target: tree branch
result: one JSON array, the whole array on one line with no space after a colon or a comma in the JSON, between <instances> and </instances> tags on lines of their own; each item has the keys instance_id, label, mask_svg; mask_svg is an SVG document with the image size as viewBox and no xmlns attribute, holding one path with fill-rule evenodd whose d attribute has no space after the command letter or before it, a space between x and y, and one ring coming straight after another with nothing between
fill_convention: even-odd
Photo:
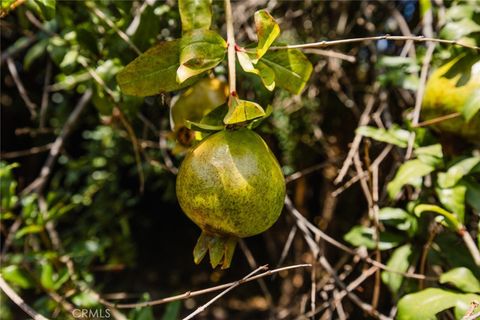
<instances>
[{"instance_id":1,"label":"tree branch","mask_svg":"<svg viewBox=\"0 0 480 320\"><path fill-rule=\"evenodd\" d=\"M268 49L271 50L299 49L314 48L323 48L337 45L370 41L386 40L399 41L429 42L434 42L439 43L459 46L474 50L480 51L480 47L474 46L459 42L456 40L451 40L439 39L430 37L426 37L422 35L418 36L393 36L386 34L388 35L369 37L353 38L337 40L327 41L323 41L311 43L279 46L273 46Z\"/></svg>"},{"instance_id":2,"label":"tree branch","mask_svg":"<svg viewBox=\"0 0 480 320\"><path fill-rule=\"evenodd\" d=\"M226 20L227 34L228 56L228 76L229 82L230 98L232 95L236 95L236 80L235 47L236 45L234 33L232 11L231 4L230 0L225 0L225 8Z\"/></svg>"}]
</instances>

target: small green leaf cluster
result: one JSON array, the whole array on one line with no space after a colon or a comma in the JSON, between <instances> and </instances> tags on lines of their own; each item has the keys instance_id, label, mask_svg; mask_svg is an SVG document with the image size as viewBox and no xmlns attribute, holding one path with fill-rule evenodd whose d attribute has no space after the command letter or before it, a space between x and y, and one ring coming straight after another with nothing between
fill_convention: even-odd
<instances>
[{"instance_id":1,"label":"small green leaf cluster","mask_svg":"<svg viewBox=\"0 0 480 320\"><path fill-rule=\"evenodd\" d=\"M189 87L214 68L225 59L225 54L228 44L216 31L211 30L212 10L210 1L179 1L179 10L182 23L182 39L161 42L142 54L124 68L117 76L117 81L122 91L127 95L142 96L149 96L161 93L175 91ZM255 48L235 46L236 53L239 62L244 71L258 75L267 89L272 90L277 86L296 94L302 91L312 72L312 65L301 51L294 49L268 51L281 32L279 26L271 15L265 10L256 11L254 16L258 39L258 43ZM192 121L187 122L187 126L194 130L209 132L221 129L225 126L240 126L247 125L256 120L266 117L266 112L258 103L240 99L236 92L232 92L229 102L229 108L224 116L222 125Z\"/></svg>"}]
</instances>

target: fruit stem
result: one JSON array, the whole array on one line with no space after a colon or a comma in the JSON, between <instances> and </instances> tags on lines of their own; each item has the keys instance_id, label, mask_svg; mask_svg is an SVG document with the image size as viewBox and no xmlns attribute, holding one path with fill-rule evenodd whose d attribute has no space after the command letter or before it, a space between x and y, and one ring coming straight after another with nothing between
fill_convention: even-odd
<instances>
[{"instance_id":1,"label":"fruit stem","mask_svg":"<svg viewBox=\"0 0 480 320\"><path fill-rule=\"evenodd\" d=\"M230 92L229 103L229 107L232 96L236 96L236 62L235 51L236 45L234 33L233 20L231 4L230 0L225 0L225 13L226 17L227 37L228 49L227 47L228 53L228 68L229 88Z\"/></svg>"}]
</instances>

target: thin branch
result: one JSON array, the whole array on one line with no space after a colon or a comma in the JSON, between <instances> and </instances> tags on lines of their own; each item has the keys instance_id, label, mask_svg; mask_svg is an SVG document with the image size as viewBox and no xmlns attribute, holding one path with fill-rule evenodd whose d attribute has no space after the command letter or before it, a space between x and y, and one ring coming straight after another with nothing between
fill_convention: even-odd
<instances>
[{"instance_id":1,"label":"thin branch","mask_svg":"<svg viewBox=\"0 0 480 320\"><path fill-rule=\"evenodd\" d=\"M279 46L273 46L268 49L271 50L297 49L316 48L323 48L337 45L370 41L386 40L401 41L430 42L434 42L439 43L459 46L474 50L480 51L480 47L475 46L463 43L456 40L451 40L439 39L430 37L426 37L422 35L418 36L392 36L387 34L387 35L369 37L353 38L337 40L315 42L313 43L299 44Z\"/></svg>"},{"instance_id":2,"label":"thin branch","mask_svg":"<svg viewBox=\"0 0 480 320\"><path fill-rule=\"evenodd\" d=\"M479 249L472 238L468 230L464 229L461 233L462 238L466 246L473 258L476 265L480 267L480 254Z\"/></svg>"},{"instance_id":3,"label":"thin branch","mask_svg":"<svg viewBox=\"0 0 480 320\"><path fill-rule=\"evenodd\" d=\"M16 158L21 157L28 156L48 151L53 145L53 143L49 143L43 146L33 147L25 150L21 150L8 152L0 153L0 157L6 159Z\"/></svg>"},{"instance_id":4,"label":"thin branch","mask_svg":"<svg viewBox=\"0 0 480 320\"><path fill-rule=\"evenodd\" d=\"M97 17L104 21L107 25L115 31L122 40L123 40L139 55L142 53L131 40L129 36L124 32L118 28L114 22L100 10L96 7L94 6L90 6L87 2L87 5Z\"/></svg>"},{"instance_id":5,"label":"thin branch","mask_svg":"<svg viewBox=\"0 0 480 320\"><path fill-rule=\"evenodd\" d=\"M310 233L310 231L319 236L320 238L334 246L354 256L359 258L368 263L383 270L397 274L401 275L408 278L436 280L438 278L432 277L428 277L424 275L420 274L410 273L401 272L376 261L367 256L363 255L334 239L316 227L303 216L293 205L289 197L287 195L285 202L286 207L292 215L296 218L297 224L300 230L305 233Z\"/></svg>"},{"instance_id":6,"label":"thin branch","mask_svg":"<svg viewBox=\"0 0 480 320\"><path fill-rule=\"evenodd\" d=\"M37 115L37 110L36 112L37 107L36 104L31 101L23 84L19 77L17 69L13 60L9 57L7 57L6 60L8 68L11 74L19 92L21 97L29 111L31 115L31 118L34 119Z\"/></svg>"},{"instance_id":7,"label":"thin branch","mask_svg":"<svg viewBox=\"0 0 480 320\"><path fill-rule=\"evenodd\" d=\"M188 291L182 294L165 298L138 303L124 304L117 304L98 297L98 301L103 304L109 307L114 307L120 309L129 309L147 307L158 305L180 300L184 300L193 297L225 289L230 287L239 281L235 281L237 282L232 282L205 289L194 291ZM298 268L311 267L311 264L299 264L295 265L289 266L266 271L257 275L248 278L248 279L241 281L241 284L249 282L268 276L284 271Z\"/></svg>"},{"instance_id":8,"label":"thin branch","mask_svg":"<svg viewBox=\"0 0 480 320\"><path fill-rule=\"evenodd\" d=\"M216 296L203 305L198 308L192 313L183 319L184 320L188 320L193 318L197 315L204 311L209 306L226 294L257 273L262 270L265 270L269 267L266 265L259 267L251 272L246 276L240 280L236 282Z\"/></svg>"},{"instance_id":9,"label":"thin branch","mask_svg":"<svg viewBox=\"0 0 480 320\"><path fill-rule=\"evenodd\" d=\"M48 61L45 73L44 83L42 97L40 109L39 124L39 128L42 129L45 127L46 117L47 110L49 101L49 91L48 89L51 78L52 72L52 63L49 59Z\"/></svg>"},{"instance_id":10,"label":"thin branch","mask_svg":"<svg viewBox=\"0 0 480 320\"><path fill-rule=\"evenodd\" d=\"M0 287L5 294L19 307L26 313L35 320L47 320L49 319L40 314L28 305L8 284L3 278L0 274Z\"/></svg>"},{"instance_id":11,"label":"thin branch","mask_svg":"<svg viewBox=\"0 0 480 320\"><path fill-rule=\"evenodd\" d=\"M236 81L235 46L236 46L233 23L232 9L230 0L224 0L225 7L226 21L227 33L228 55L228 74L230 95L235 94L236 96Z\"/></svg>"},{"instance_id":12,"label":"thin branch","mask_svg":"<svg viewBox=\"0 0 480 320\"><path fill-rule=\"evenodd\" d=\"M353 141L347 156L340 170L338 175L334 181L335 185L341 182L345 176L349 168L353 161L353 158L357 151L362 139L362 134L356 133ZM373 91L361 116L359 121L358 126L362 126L367 125L370 120L370 114L373 108L375 101L376 94L379 88L378 84L375 84Z\"/></svg>"},{"instance_id":13,"label":"thin branch","mask_svg":"<svg viewBox=\"0 0 480 320\"><path fill-rule=\"evenodd\" d=\"M392 320L392 318L384 315L370 305L362 301L358 296L351 292L347 290L347 286L342 282L334 270L324 256L321 256L319 260L321 266L329 273L330 273L337 284L341 289L345 291L350 300L356 304L360 308L372 316L378 319L383 320Z\"/></svg>"},{"instance_id":14,"label":"thin branch","mask_svg":"<svg viewBox=\"0 0 480 320\"><path fill-rule=\"evenodd\" d=\"M429 126L435 124L451 119L456 118L462 115L460 112L455 112L449 114L431 119L418 123L415 125L412 126L415 128Z\"/></svg>"},{"instance_id":15,"label":"thin branch","mask_svg":"<svg viewBox=\"0 0 480 320\"><path fill-rule=\"evenodd\" d=\"M416 97L414 110L413 115L412 124L415 128L419 121L422 103L425 90L425 85L427 80L428 72L430 64L433 54L435 47L434 43L429 42L427 48L422 67L420 75L420 83L418 88ZM405 157L406 159L410 158L412 154L415 137L416 136L414 131L412 131L409 137L407 149Z\"/></svg>"},{"instance_id":16,"label":"thin branch","mask_svg":"<svg viewBox=\"0 0 480 320\"><path fill-rule=\"evenodd\" d=\"M67 120L64 125L60 134L56 139L51 147L49 155L42 168L39 176L28 186L22 191L22 195L27 194L34 190L41 193L51 173L67 137L69 136L74 126L80 118L81 113L82 113L90 100L92 96L92 90L88 89L82 96Z\"/></svg>"},{"instance_id":17,"label":"thin branch","mask_svg":"<svg viewBox=\"0 0 480 320\"><path fill-rule=\"evenodd\" d=\"M314 54L324 56L331 58L335 58L347 61L352 63L356 62L356 57L338 52L330 50L316 49L305 49L304 52L308 54Z\"/></svg>"}]
</instances>

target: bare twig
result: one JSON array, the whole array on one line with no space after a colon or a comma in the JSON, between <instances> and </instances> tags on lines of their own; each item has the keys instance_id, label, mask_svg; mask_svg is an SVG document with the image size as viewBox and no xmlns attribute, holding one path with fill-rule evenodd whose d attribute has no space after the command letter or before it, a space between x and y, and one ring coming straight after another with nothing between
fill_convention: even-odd
<instances>
[{"instance_id":1,"label":"bare twig","mask_svg":"<svg viewBox=\"0 0 480 320\"><path fill-rule=\"evenodd\" d=\"M334 181L335 185L341 182L345 176L351 164L352 164L353 158L357 151L362 139L362 134L357 133L352 143L346 159L345 160L341 168L337 177ZM373 91L361 116L359 121L358 126L362 126L367 125L370 119L370 114L373 108L375 101L376 93L379 87L376 83Z\"/></svg>"},{"instance_id":2,"label":"bare twig","mask_svg":"<svg viewBox=\"0 0 480 320\"><path fill-rule=\"evenodd\" d=\"M254 275L259 272L259 271L268 269L268 265L264 265L259 267L251 272L246 276L240 280L235 282L229 287L213 298L203 305L198 308L192 313L183 319L184 320L188 320L194 318L194 317L202 312L209 306L226 294Z\"/></svg>"},{"instance_id":3,"label":"bare twig","mask_svg":"<svg viewBox=\"0 0 480 320\"><path fill-rule=\"evenodd\" d=\"M184 300L193 297L225 289L230 287L239 281L236 281L205 289L194 291L189 291L182 294L161 299L148 301L139 303L125 304L118 304L110 302L98 297L98 301L103 304L109 307L115 307L119 309L127 309L147 307L157 305L168 303L173 301ZM252 276L245 280L240 280L241 284L249 282L268 276L284 271L299 268L311 267L311 264L299 264L295 265L289 266L266 271L257 275Z\"/></svg>"},{"instance_id":4,"label":"bare twig","mask_svg":"<svg viewBox=\"0 0 480 320\"><path fill-rule=\"evenodd\" d=\"M342 282L334 270L324 256L321 256L319 260L320 264L327 272L331 274L337 284L341 289L345 291L350 300L356 304L360 308L372 316L378 319L383 320L391 320L391 318L382 314L370 305L364 302L356 295L354 293L347 290L347 286Z\"/></svg>"},{"instance_id":5,"label":"bare twig","mask_svg":"<svg viewBox=\"0 0 480 320\"><path fill-rule=\"evenodd\" d=\"M26 313L35 320L47 320L49 319L40 314L32 308L13 290L3 278L0 274L0 287L5 294L19 307Z\"/></svg>"},{"instance_id":6,"label":"bare twig","mask_svg":"<svg viewBox=\"0 0 480 320\"><path fill-rule=\"evenodd\" d=\"M352 63L356 62L356 57L342 53L330 50L316 49L305 49L304 52L308 54L314 54L324 56L326 57L339 59L347 61Z\"/></svg>"},{"instance_id":7,"label":"bare twig","mask_svg":"<svg viewBox=\"0 0 480 320\"><path fill-rule=\"evenodd\" d=\"M412 126L415 128L429 126L435 124L451 119L456 118L462 115L460 112L455 112L449 114L431 119L421 122L415 125Z\"/></svg>"},{"instance_id":8,"label":"bare twig","mask_svg":"<svg viewBox=\"0 0 480 320\"><path fill-rule=\"evenodd\" d=\"M51 78L52 72L52 62L49 60L47 63L45 74L43 90L41 103L39 121L39 128L42 129L45 127L46 116L46 112L48 107L49 97L49 91L48 89Z\"/></svg>"},{"instance_id":9,"label":"bare twig","mask_svg":"<svg viewBox=\"0 0 480 320\"><path fill-rule=\"evenodd\" d=\"M234 93L236 96L236 80L235 47L236 45L233 24L232 9L230 0L224 0L225 9L227 32L228 56L228 76L229 82L230 98Z\"/></svg>"},{"instance_id":10,"label":"bare twig","mask_svg":"<svg viewBox=\"0 0 480 320\"><path fill-rule=\"evenodd\" d=\"M67 138L70 134L74 126L79 119L81 114L92 97L92 90L88 89L82 96L67 120L64 125L60 134L56 139L51 147L49 155L42 168L38 177L28 186L22 191L22 196L35 190L39 193L41 193L52 171L56 161Z\"/></svg>"},{"instance_id":11,"label":"bare twig","mask_svg":"<svg viewBox=\"0 0 480 320\"><path fill-rule=\"evenodd\" d=\"M285 202L286 207L296 219L297 224L300 230L305 233L310 233L310 231L319 236L320 238L334 246L348 253L365 261L370 264L383 270L401 275L408 278L421 279L428 279L435 280L438 278L432 277L427 277L421 274L409 273L401 272L376 261L367 256L363 255L334 239L316 227L303 216L293 205L289 197L287 195Z\"/></svg>"},{"instance_id":12,"label":"bare twig","mask_svg":"<svg viewBox=\"0 0 480 320\"><path fill-rule=\"evenodd\" d=\"M131 40L129 36L124 32L118 28L114 22L104 13L96 7L94 6L90 6L87 2L87 5L97 17L104 21L107 25L115 31L122 40L123 40L139 55L142 53Z\"/></svg>"},{"instance_id":13,"label":"bare twig","mask_svg":"<svg viewBox=\"0 0 480 320\"><path fill-rule=\"evenodd\" d=\"M434 41L427 41L427 50L423 62L422 68L420 74L420 80L418 90L417 89L415 104L413 114L412 125L416 126L419 122L422 103L430 64L433 54L436 45ZM425 34L431 38L433 35L433 29L432 25L433 21L433 15L431 7L427 12L424 13L423 22L423 30ZM411 131L409 136L407 148L405 156L406 159L409 159L412 155L415 138L416 136L415 131Z\"/></svg>"},{"instance_id":14,"label":"bare twig","mask_svg":"<svg viewBox=\"0 0 480 320\"><path fill-rule=\"evenodd\" d=\"M241 249L245 256L250 267L251 268L253 269L258 267L258 265L252 253L246 244L244 240L240 238L238 243ZM264 279L259 279L258 283L262 291L266 298L268 304L269 304L273 301L273 297L269 291Z\"/></svg>"},{"instance_id":15,"label":"bare twig","mask_svg":"<svg viewBox=\"0 0 480 320\"><path fill-rule=\"evenodd\" d=\"M21 157L28 156L48 151L51 147L52 147L53 143L49 143L43 146L33 147L29 149L7 152L0 153L0 157L6 159L16 158Z\"/></svg>"},{"instance_id":16,"label":"bare twig","mask_svg":"<svg viewBox=\"0 0 480 320\"><path fill-rule=\"evenodd\" d=\"M480 254L479 249L472 238L468 230L465 229L461 231L461 236L474 261L477 266L480 266Z\"/></svg>"},{"instance_id":17,"label":"bare twig","mask_svg":"<svg viewBox=\"0 0 480 320\"><path fill-rule=\"evenodd\" d=\"M127 131L129 137L133 145L135 161L137 168L139 178L140 192L142 194L144 190L145 180L142 164L141 162L140 149L140 145L133 129L131 125L119 107L113 107L113 114L120 119L121 122Z\"/></svg>"},{"instance_id":18,"label":"bare twig","mask_svg":"<svg viewBox=\"0 0 480 320\"><path fill-rule=\"evenodd\" d=\"M337 40L315 42L313 43L299 44L280 46L273 46L268 49L271 50L297 49L316 48L323 48L337 45L369 41L387 40L400 41L430 42L461 46L470 49L480 51L480 47L475 46L459 42L456 40L450 40L440 39L422 36L393 36L386 34L388 35L377 36L371 37L353 38Z\"/></svg>"},{"instance_id":19,"label":"bare twig","mask_svg":"<svg viewBox=\"0 0 480 320\"><path fill-rule=\"evenodd\" d=\"M11 74L19 92L21 97L29 111L31 115L31 118L34 119L37 115L37 110L36 112L37 107L36 104L31 101L23 84L19 77L17 69L13 60L9 57L8 56L6 60L8 68Z\"/></svg>"}]
</instances>

